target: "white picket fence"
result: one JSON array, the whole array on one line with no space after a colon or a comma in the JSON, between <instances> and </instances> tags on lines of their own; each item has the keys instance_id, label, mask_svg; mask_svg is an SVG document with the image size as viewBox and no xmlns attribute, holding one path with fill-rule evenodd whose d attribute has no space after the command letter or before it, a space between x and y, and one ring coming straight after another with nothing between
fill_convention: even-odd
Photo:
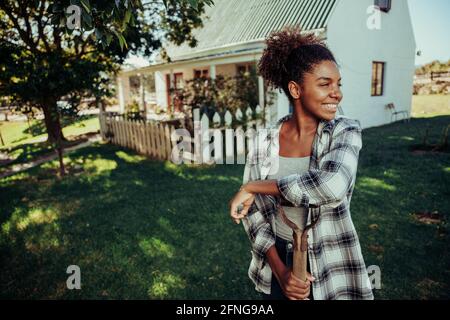
<instances>
[{"instance_id":1,"label":"white picket fence","mask_svg":"<svg viewBox=\"0 0 450 320\"><path fill-rule=\"evenodd\" d=\"M113 144L132 149L139 153L147 155L151 157L163 160L170 159L172 147L171 140L171 134L174 130L174 126L149 122L127 120L120 116L115 116L104 113L100 113L99 118L101 135L103 140L108 141Z\"/></svg>"},{"instance_id":2,"label":"white picket fence","mask_svg":"<svg viewBox=\"0 0 450 320\"><path fill-rule=\"evenodd\" d=\"M216 112L212 118L212 122L205 113L200 117L199 109L194 109L193 116L194 126L194 136L192 137L187 130L177 130L171 125L153 122L145 123L141 121L126 120L122 117L103 113L99 115L102 139L111 143L132 149L142 154L162 160L169 160L179 163L233 164L234 163L243 164L247 153L253 145L253 141L256 131L264 127L262 116L263 110L258 105L254 112L259 116L255 121L251 107L245 110L248 120L245 124L246 132L241 125L231 129L233 115L228 110L223 118ZM243 112L239 109L235 112L234 119L243 120ZM264 118L268 122L267 114Z\"/></svg>"}]
</instances>

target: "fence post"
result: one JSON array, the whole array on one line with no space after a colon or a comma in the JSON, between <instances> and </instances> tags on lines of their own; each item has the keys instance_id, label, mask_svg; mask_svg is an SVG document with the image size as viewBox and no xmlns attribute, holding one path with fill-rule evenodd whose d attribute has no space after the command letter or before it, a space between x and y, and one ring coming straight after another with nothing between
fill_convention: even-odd
<instances>
[{"instance_id":1,"label":"fence post","mask_svg":"<svg viewBox=\"0 0 450 320\"><path fill-rule=\"evenodd\" d=\"M158 135L159 151L159 159L164 159L165 151L165 147L163 138L164 134L163 126L162 124L158 124Z\"/></svg>"},{"instance_id":2,"label":"fence post","mask_svg":"<svg viewBox=\"0 0 450 320\"><path fill-rule=\"evenodd\" d=\"M102 140L105 140L104 134L104 130L102 120L102 112L100 111L98 119L99 119L100 133L100 134L102 138ZM1 138L1 133L0 136Z\"/></svg>"},{"instance_id":3,"label":"fence post","mask_svg":"<svg viewBox=\"0 0 450 320\"><path fill-rule=\"evenodd\" d=\"M209 141L210 141L209 130L209 119L205 113L201 118L200 128L201 132L201 159L202 163L205 163L210 164L211 161Z\"/></svg>"},{"instance_id":4,"label":"fence post","mask_svg":"<svg viewBox=\"0 0 450 320\"><path fill-rule=\"evenodd\" d=\"M169 160L170 161L172 147L171 149L171 141L170 130L170 126L171 125L167 124L165 126L165 137L166 153L165 160Z\"/></svg>"},{"instance_id":5,"label":"fence post","mask_svg":"<svg viewBox=\"0 0 450 320\"><path fill-rule=\"evenodd\" d=\"M201 163L202 159L202 154L201 150L202 150L201 146L202 140L201 135L202 137L200 118L200 110L197 108L193 110L194 118L194 124L193 129L194 127L194 163L198 164Z\"/></svg>"},{"instance_id":6,"label":"fence post","mask_svg":"<svg viewBox=\"0 0 450 320\"><path fill-rule=\"evenodd\" d=\"M234 162L234 140L233 129L230 128L232 123L232 116L231 114L228 110L225 114L225 145L225 163L228 164L233 164Z\"/></svg>"},{"instance_id":7,"label":"fence post","mask_svg":"<svg viewBox=\"0 0 450 320\"><path fill-rule=\"evenodd\" d=\"M156 157L156 145L155 138L154 125L151 121L150 123L150 131L149 129L150 135L150 142L151 148L150 146L151 155L152 157Z\"/></svg>"}]
</instances>

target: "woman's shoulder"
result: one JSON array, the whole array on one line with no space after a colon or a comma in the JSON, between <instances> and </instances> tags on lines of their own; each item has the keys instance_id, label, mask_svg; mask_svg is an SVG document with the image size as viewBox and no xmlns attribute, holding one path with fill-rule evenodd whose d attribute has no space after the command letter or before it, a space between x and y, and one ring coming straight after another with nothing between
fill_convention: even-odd
<instances>
[{"instance_id":1,"label":"woman's shoulder","mask_svg":"<svg viewBox=\"0 0 450 320\"><path fill-rule=\"evenodd\" d=\"M361 132L362 130L361 125L359 120L340 115L336 117L333 121L334 121L333 130L334 134L337 134L342 132L343 131L356 131Z\"/></svg>"}]
</instances>

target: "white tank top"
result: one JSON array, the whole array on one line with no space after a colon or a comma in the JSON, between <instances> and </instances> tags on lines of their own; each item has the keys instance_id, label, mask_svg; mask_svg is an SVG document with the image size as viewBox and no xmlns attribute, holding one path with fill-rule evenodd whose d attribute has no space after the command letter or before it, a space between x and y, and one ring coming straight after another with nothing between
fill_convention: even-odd
<instances>
[{"instance_id":1,"label":"white tank top","mask_svg":"<svg viewBox=\"0 0 450 320\"><path fill-rule=\"evenodd\" d=\"M301 174L309 170L310 157L287 157L279 156L279 164L277 172L269 173L267 179L278 179L293 174ZM286 215L292 222L296 223L299 228L302 229L306 226L308 210L303 207L287 207L283 206ZM272 226L277 236L286 240L293 240L292 230L289 226L285 224L280 215L276 213Z\"/></svg>"}]
</instances>

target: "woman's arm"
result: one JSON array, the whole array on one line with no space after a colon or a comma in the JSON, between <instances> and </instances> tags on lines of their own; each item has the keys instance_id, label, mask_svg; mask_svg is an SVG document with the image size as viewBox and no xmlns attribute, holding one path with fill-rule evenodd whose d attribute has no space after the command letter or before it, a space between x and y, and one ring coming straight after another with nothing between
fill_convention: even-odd
<instances>
[{"instance_id":1,"label":"woman's arm","mask_svg":"<svg viewBox=\"0 0 450 320\"><path fill-rule=\"evenodd\" d=\"M250 181L243 185L230 202L230 215L235 222L235 223L239 224L239 221L246 216L255 198L255 194L273 195L275 196L280 195L277 185L277 180L258 180L256 181ZM240 205L244 205L240 213L238 210Z\"/></svg>"},{"instance_id":2,"label":"woman's arm","mask_svg":"<svg viewBox=\"0 0 450 320\"><path fill-rule=\"evenodd\" d=\"M297 207L301 207L319 206L331 203L340 202L344 199L349 189L356 179L356 175L358 163L359 152L362 146L361 133L361 129L355 120L346 119L342 126L336 128L331 139L331 144L328 152L321 157L318 165L318 169L311 169L303 174L294 174L277 180L278 189L282 196Z\"/></svg>"},{"instance_id":3,"label":"woman's arm","mask_svg":"<svg viewBox=\"0 0 450 320\"><path fill-rule=\"evenodd\" d=\"M337 128L335 135L332 138L330 149L319 161L319 169L313 169L301 174L295 174L284 177L277 180L269 180L251 181L244 184L239 191L231 201L231 210L230 214L236 223L246 215L254 199L254 194L281 196L298 207L318 206L334 202L341 201L345 196L349 188L354 181L356 176L359 152L362 146L361 135L361 129L355 120L346 119L352 123L346 123L344 128ZM240 204L244 204L243 210L238 214L238 208Z\"/></svg>"}]
</instances>

